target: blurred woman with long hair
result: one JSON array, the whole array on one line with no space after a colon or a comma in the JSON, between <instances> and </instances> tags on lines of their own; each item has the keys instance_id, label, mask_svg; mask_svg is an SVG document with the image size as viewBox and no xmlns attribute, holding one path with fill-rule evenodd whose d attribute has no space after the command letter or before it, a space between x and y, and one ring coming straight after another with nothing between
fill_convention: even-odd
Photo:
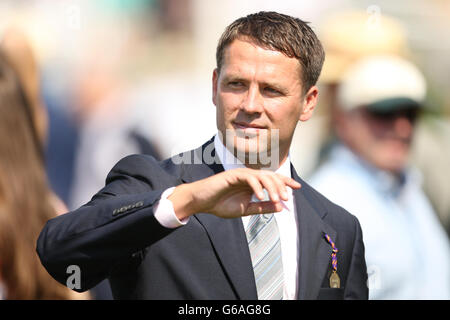
<instances>
[{"instance_id":1,"label":"blurred woman with long hair","mask_svg":"<svg viewBox=\"0 0 450 320\"><path fill-rule=\"evenodd\" d=\"M56 215L54 203L54 196L49 187L45 170L42 143L34 118L32 108L14 70L9 64L4 54L0 50L0 294L2 299L67 299L76 298L77 294L53 280L40 263L35 248L37 238L46 221Z\"/></svg>"}]
</instances>

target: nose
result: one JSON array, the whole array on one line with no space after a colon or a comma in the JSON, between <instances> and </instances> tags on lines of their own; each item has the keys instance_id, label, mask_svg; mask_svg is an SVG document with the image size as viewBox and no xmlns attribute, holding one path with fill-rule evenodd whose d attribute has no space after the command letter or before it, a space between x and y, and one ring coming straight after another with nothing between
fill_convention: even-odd
<instances>
[{"instance_id":1,"label":"nose","mask_svg":"<svg viewBox=\"0 0 450 320\"><path fill-rule=\"evenodd\" d=\"M261 94L258 87L255 84L254 86L250 86L246 93L241 105L241 109L248 114L261 113L263 108L263 103L262 99Z\"/></svg>"},{"instance_id":2,"label":"nose","mask_svg":"<svg viewBox=\"0 0 450 320\"><path fill-rule=\"evenodd\" d=\"M413 125L411 121L411 120L404 116L400 116L395 119L394 126L394 130L396 133L398 137L403 138L405 139L410 137L412 133L413 129Z\"/></svg>"}]
</instances>

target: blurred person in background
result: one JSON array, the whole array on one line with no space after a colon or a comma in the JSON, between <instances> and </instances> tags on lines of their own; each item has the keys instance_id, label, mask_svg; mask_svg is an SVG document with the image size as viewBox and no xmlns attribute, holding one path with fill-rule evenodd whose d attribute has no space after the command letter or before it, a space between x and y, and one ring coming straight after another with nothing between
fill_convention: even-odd
<instances>
[{"instance_id":1,"label":"blurred person in background","mask_svg":"<svg viewBox=\"0 0 450 320\"><path fill-rule=\"evenodd\" d=\"M375 24L371 23L367 11L353 9L335 12L325 17L318 27L318 32L326 53L323 71L319 80L319 85L322 94L319 107L316 114L314 127L310 135L316 136L316 151L310 161L310 165L305 168L306 174L310 175L327 154L329 147L334 141L331 121L335 103L337 90L342 77L348 67L363 57L376 54L390 54L402 56L408 56L409 50L406 40L406 32L402 24L392 17L385 15L380 15ZM294 137L292 155L294 160L301 164L303 157L301 147L296 148L296 143L301 143L302 139Z\"/></svg>"},{"instance_id":2,"label":"blurred person in background","mask_svg":"<svg viewBox=\"0 0 450 320\"><path fill-rule=\"evenodd\" d=\"M324 19L320 25L319 33L327 55L319 84L322 91L320 106L317 111L315 128L320 128L320 141L315 163L307 173L311 175L314 170L327 156L336 138L332 129L338 89L342 77L350 66L361 58L371 55L396 55L412 61L420 61L425 65L430 48L426 47L412 47L410 26L398 18L381 12L381 7L372 5L363 10L354 9L335 12ZM445 105L436 104L440 99L436 97L436 83L434 82L428 91L429 106L415 124L414 137L410 153L410 161L423 173L423 182L422 187L447 233L450 237L450 198L447 191L450 187L449 165L450 161L450 121L444 110ZM418 49L422 50L422 58L416 57ZM293 154L301 153L301 149L296 149ZM434 161L429 161L430 156Z\"/></svg>"},{"instance_id":3,"label":"blurred person in background","mask_svg":"<svg viewBox=\"0 0 450 320\"><path fill-rule=\"evenodd\" d=\"M148 103L137 108L131 100L130 95L133 85L146 65L142 63L143 48L148 40L142 35L144 27L151 29L147 24L143 25L142 20L152 20L152 6L140 1L128 1L123 3L109 2L91 5L104 9L105 12L98 12L95 20L85 21L90 32L82 34L82 46L70 82L70 104L77 126L77 142L73 165L73 172L68 201L69 208L74 209L89 201L94 193L104 186L106 176L112 166L123 157L132 154L148 154L160 160L159 148L152 140L153 127L149 123L154 117L153 103ZM95 299L108 300L112 298L109 282L105 279L91 290ZM159 62L162 58L149 56L145 59ZM112 39L111 34L115 35Z\"/></svg>"},{"instance_id":4,"label":"blurred person in background","mask_svg":"<svg viewBox=\"0 0 450 320\"><path fill-rule=\"evenodd\" d=\"M43 151L42 147L45 128L37 119L41 119L35 113L33 102L29 101L30 93L27 86L23 91L19 78L8 63L8 59L0 51L0 289L0 295L2 299L73 299L88 298L87 294L81 295L54 281L41 265L35 250L35 244L40 230L47 220L56 216L55 203L55 197L49 187L44 167Z\"/></svg>"},{"instance_id":5,"label":"blurred person in background","mask_svg":"<svg viewBox=\"0 0 450 320\"><path fill-rule=\"evenodd\" d=\"M314 187L332 200L357 216L361 222L366 248L366 257L369 279L369 299L450 299L450 248L447 236L421 186L420 173L408 163L417 118L424 107L426 88L424 77L414 65L402 58L390 55L377 55L363 58L349 67L336 88L336 101L332 115L332 122L337 140L331 148L326 159L309 180Z\"/></svg>"},{"instance_id":6,"label":"blurred person in background","mask_svg":"<svg viewBox=\"0 0 450 320\"><path fill-rule=\"evenodd\" d=\"M145 117L153 118L153 105L149 103L145 105L147 112L142 112L129 97L139 73L135 68L145 68L134 60L142 59L142 47L146 40L143 36L143 20L151 17L153 6L140 1L131 1L124 3L107 2L98 6L107 12L99 14L89 27L89 33L83 35L83 45L86 49L82 51L76 63L78 67L71 80L71 103L77 123L78 133L78 141L74 164L73 180L68 203L70 209L78 207L88 201L94 193L104 185L104 178L112 166L120 159L130 154L147 154L159 159L159 148L151 139L151 129ZM154 60L158 61L162 58L157 56ZM108 36L115 34L114 39Z\"/></svg>"},{"instance_id":7,"label":"blurred person in background","mask_svg":"<svg viewBox=\"0 0 450 320\"><path fill-rule=\"evenodd\" d=\"M23 93L29 106L31 119L36 129L36 142L40 156L45 167L45 151L47 144L49 120L46 107L41 97L40 79L39 70L32 48L27 37L23 31L16 27L9 27L3 32L0 45L3 55L3 57L14 71L23 88ZM52 202L57 214L61 214L67 212L68 210L65 204L52 189L51 196Z\"/></svg>"},{"instance_id":8,"label":"blurred person in background","mask_svg":"<svg viewBox=\"0 0 450 320\"><path fill-rule=\"evenodd\" d=\"M371 16L366 11L351 9L352 10L336 11L323 17L318 25L318 34L323 43L326 54L323 71L319 80L319 87L322 93L317 112L308 132L302 132L301 128L297 130L293 140L293 147L291 151L294 163L302 167L306 175L310 175L321 161L328 150L329 142L333 139L330 122L330 116L333 111L332 106L336 98L336 91L342 75L347 67L362 57L373 54L394 54L403 56L408 54L408 49L406 41L406 33L402 25L395 19L386 15L378 15L376 21L370 20ZM302 135L309 135L310 151L306 154L303 143Z\"/></svg>"}]
</instances>

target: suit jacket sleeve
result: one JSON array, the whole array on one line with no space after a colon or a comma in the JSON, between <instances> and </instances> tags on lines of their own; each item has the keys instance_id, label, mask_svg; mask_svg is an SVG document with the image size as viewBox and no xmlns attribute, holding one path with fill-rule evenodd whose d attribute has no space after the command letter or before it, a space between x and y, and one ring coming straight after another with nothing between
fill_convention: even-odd
<instances>
[{"instance_id":1,"label":"suit jacket sleeve","mask_svg":"<svg viewBox=\"0 0 450 320\"><path fill-rule=\"evenodd\" d=\"M52 219L47 222L38 239L37 246L37 251L42 263L47 270L56 280L65 285L69 276L67 268L72 265L78 266L80 271L81 288L74 288L78 291L86 291L108 276L131 268L140 262L145 248L169 234L173 229L164 228L155 218L153 208L160 198L163 191L170 186L179 184L178 180L162 169L159 163L151 157L134 155L124 158L112 169L107 178L105 187L94 196L92 200L78 209Z\"/></svg>"},{"instance_id":2,"label":"suit jacket sleeve","mask_svg":"<svg viewBox=\"0 0 450 320\"><path fill-rule=\"evenodd\" d=\"M365 259L365 251L362 234L362 231L358 220L355 217L355 237L351 260L347 279L345 289L344 295L344 299L358 299L367 300L368 298L367 275L367 271Z\"/></svg>"}]
</instances>

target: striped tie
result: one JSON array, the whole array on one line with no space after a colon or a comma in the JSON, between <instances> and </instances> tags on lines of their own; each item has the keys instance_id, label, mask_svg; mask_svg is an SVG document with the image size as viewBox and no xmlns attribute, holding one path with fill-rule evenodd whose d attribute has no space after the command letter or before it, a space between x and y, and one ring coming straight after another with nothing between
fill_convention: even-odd
<instances>
[{"instance_id":1,"label":"striped tie","mask_svg":"<svg viewBox=\"0 0 450 320\"><path fill-rule=\"evenodd\" d=\"M263 300L281 300L283 297L283 285L284 281L282 264L280 239L277 224L273 214L262 215L258 214L252 216L247 227L246 234L252 261L258 295L258 299Z\"/></svg>"}]
</instances>

